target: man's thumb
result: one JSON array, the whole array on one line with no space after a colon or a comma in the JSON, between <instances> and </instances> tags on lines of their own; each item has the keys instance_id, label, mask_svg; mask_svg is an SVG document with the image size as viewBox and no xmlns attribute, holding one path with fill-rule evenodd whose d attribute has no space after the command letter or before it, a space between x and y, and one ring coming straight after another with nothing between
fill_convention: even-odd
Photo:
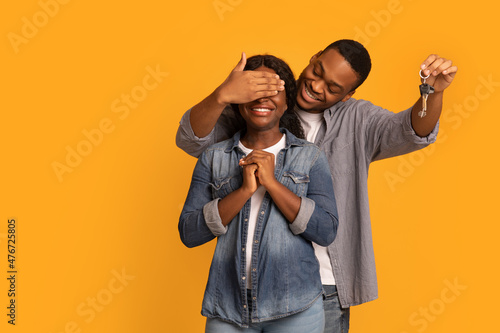
<instances>
[{"instance_id":1,"label":"man's thumb","mask_svg":"<svg viewBox=\"0 0 500 333\"><path fill-rule=\"evenodd\" d=\"M244 68L246 64L246 56L245 52L242 52L242 55L240 60L236 66L233 70L234 71L243 71Z\"/></svg>"}]
</instances>

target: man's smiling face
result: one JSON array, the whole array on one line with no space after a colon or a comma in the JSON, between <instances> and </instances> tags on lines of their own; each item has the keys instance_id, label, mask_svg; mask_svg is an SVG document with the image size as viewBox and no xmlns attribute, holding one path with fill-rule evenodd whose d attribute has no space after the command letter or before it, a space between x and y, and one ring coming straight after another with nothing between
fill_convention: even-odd
<instances>
[{"instance_id":1,"label":"man's smiling face","mask_svg":"<svg viewBox=\"0 0 500 333\"><path fill-rule=\"evenodd\" d=\"M354 93L359 77L342 55L335 49L329 49L313 56L309 64L301 74L298 80L297 98L297 102L301 109L311 112L322 112L340 101L347 101Z\"/></svg>"}]
</instances>

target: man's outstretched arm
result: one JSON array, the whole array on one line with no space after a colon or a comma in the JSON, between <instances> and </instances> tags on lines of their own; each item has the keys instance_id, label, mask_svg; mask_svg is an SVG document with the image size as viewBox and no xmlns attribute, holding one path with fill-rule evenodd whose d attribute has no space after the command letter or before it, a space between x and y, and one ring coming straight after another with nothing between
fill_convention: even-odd
<instances>
[{"instance_id":1,"label":"man's outstretched arm","mask_svg":"<svg viewBox=\"0 0 500 333\"><path fill-rule=\"evenodd\" d=\"M457 71L457 67L452 65L452 61L438 56L439 55L432 54L425 60L421 66L422 71L422 75L426 76L430 74L430 75L425 82L434 87L435 92L429 95L427 101L427 108L425 117L419 117L419 112L422 111L422 98L419 98L412 108L411 120L412 126L417 135L421 137L425 137L429 135L435 127L438 121L442 111L443 93L446 88L451 84Z\"/></svg>"}]
</instances>

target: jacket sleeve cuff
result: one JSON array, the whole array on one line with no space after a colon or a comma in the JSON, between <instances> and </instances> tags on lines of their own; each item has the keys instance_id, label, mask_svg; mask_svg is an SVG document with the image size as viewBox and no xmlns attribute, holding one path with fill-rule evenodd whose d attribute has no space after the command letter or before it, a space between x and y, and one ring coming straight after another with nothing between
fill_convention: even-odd
<instances>
[{"instance_id":1,"label":"jacket sleeve cuff","mask_svg":"<svg viewBox=\"0 0 500 333\"><path fill-rule=\"evenodd\" d=\"M298 214L293 222L289 226L293 234L297 235L303 233L306 229L309 221L314 211L315 207L315 203L312 199L305 197L301 197L301 203Z\"/></svg>"},{"instance_id":2,"label":"jacket sleeve cuff","mask_svg":"<svg viewBox=\"0 0 500 333\"><path fill-rule=\"evenodd\" d=\"M217 237L226 233L227 231L227 226L224 226L221 219L219 215L218 206L218 201L221 199L215 199L206 204L203 208L203 213L205 220L207 226L213 234Z\"/></svg>"}]
</instances>

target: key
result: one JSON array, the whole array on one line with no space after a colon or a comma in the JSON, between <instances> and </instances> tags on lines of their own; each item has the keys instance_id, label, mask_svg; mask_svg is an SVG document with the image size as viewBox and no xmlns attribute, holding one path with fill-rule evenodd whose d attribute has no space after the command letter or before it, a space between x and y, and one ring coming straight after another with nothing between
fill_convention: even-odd
<instances>
[{"instance_id":1,"label":"key","mask_svg":"<svg viewBox=\"0 0 500 333\"><path fill-rule=\"evenodd\" d=\"M434 92L434 88L430 85L426 83L419 85L421 95L422 97L422 111L420 111L418 115L422 118L423 117L426 115L427 105L427 101L428 95Z\"/></svg>"},{"instance_id":2,"label":"key","mask_svg":"<svg viewBox=\"0 0 500 333\"><path fill-rule=\"evenodd\" d=\"M422 95L422 110L417 114L422 118L426 116L427 105L427 101L429 94L434 93L434 88L430 85L426 83L426 79L431 75L429 74L428 76L424 77L422 76L422 72L421 70L419 74L422 79L423 79L423 83L419 86L421 97Z\"/></svg>"}]
</instances>

